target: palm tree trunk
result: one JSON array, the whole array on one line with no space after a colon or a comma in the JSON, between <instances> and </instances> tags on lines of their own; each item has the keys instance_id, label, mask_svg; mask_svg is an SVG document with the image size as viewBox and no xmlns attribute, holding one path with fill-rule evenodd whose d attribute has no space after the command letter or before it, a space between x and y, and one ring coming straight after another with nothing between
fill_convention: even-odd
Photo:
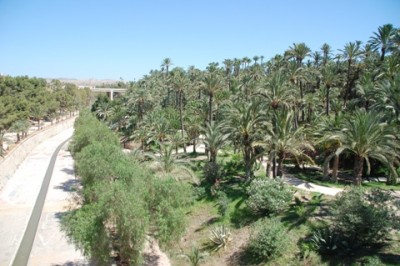
<instances>
[{"instance_id":1,"label":"palm tree trunk","mask_svg":"<svg viewBox=\"0 0 400 266\"><path fill-rule=\"evenodd\" d=\"M360 186L361 185L363 169L364 159L362 156L356 155L355 159L354 170L354 179L353 181L354 185Z\"/></svg>"},{"instance_id":2,"label":"palm tree trunk","mask_svg":"<svg viewBox=\"0 0 400 266\"><path fill-rule=\"evenodd\" d=\"M325 98L326 104L325 113L328 117L330 109L330 88L331 87L327 86L326 91L326 100Z\"/></svg>"},{"instance_id":3,"label":"palm tree trunk","mask_svg":"<svg viewBox=\"0 0 400 266\"><path fill-rule=\"evenodd\" d=\"M337 155L335 154L333 163L332 174L332 181L336 183L337 182L337 178L339 165L339 155Z\"/></svg>"},{"instance_id":4,"label":"palm tree trunk","mask_svg":"<svg viewBox=\"0 0 400 266\"><path fill-rule=\"evenodd\" d=\"M346 89L344 97L344 107L346 107L347 102L350 92L351 86L350 82L351 78L350 76L351 72L351 66L352 60L350 59L349 58L348 63L347 76L347 80Z\"/></svg>"},{"instance_id":5,"label":"palm tree trunk","mask_svg":"<svg viewBox=\"0 0 400 266\"><path fill-rule=\"evenodd\" d=\"M181 127L181 134L183 141L183 146L184 152L186 155L186 144L184 138L184 129L183 114L182 97L182 91L179 91L179 98L178 102L179 106L180 119Z\"/></svg>"},{"instance_id":6,"label":"palm tree trunk","mask_svg":"<svg viewBox=\"0 0 400 266\"><path fill-rule=\"evenodd\" d=\"M193 139L193 153L196 154L197 153L196 150L196 139Z\"/></svg>"},{"instance_id":7,"label":"palm tree trunk","mask_svg":"<svg viewBox=\"0 0 400 266\"><path fill-rule=\"evenodd\" d=\"M252 175L251 170L252 167L251 162L251 152L252 154L251 146L248 140L248 137L246 137L246 138L244 141L245 146L244 149L244 153L245 169L246 179L250 179Z\"/></svg>"},{"instance_id":8,"label":"palm tree trunk","mask_svg":"<svg viewBox=\"0 0 400 266\"><path fill-rule=\"evenodd\" d=\"M300 82L300 90L301 106L300 104L301 112L301 121L304 122L305 120L305 115L303 103L304 93L303 89L303 85L301 81Z\"/></svg>"},{"instance_id":9,"label":"palm tree trunk","mask_svg":"<svg viewBox=\"0 0 400 266\"><path fill-rule=\"evenodd\" d=\"M272 162L269 156L266 166L266 177L271 178L272 178L272 170L271 172L272 166Z\"/></svg>"},{"instance_id":10,"label":"palm tree trunk","mask_svg":"<svg viewBox=\"0 0 400 266\"><path fill-rule=\"evenodd\" d=\"M283 177L283 168L284 156L282 152L280 155L279 153L279 159L277 172L277 176Z\"/></svg>"},{"instance_id":11,"label":"palm tree trunk","mask_svg":"<svg viewBox=\"0 0 400 266\"><path fill-rule=\"evenodd\" d=\"M277 166L276 155L275 153L272 159L272 177L275 178L277 177Z\"/></svg>"},{"instance_id":12,"label":"palm tree trunk","mask_svg":"<svg viewBox=\"0 0 400 266\"><path fill-rule=\"evenodd\" d=\"M211 126L212 118L212 107L213 95L214 94L210 93L209 98L209 123Z\"/></svg>"}]
</instances>

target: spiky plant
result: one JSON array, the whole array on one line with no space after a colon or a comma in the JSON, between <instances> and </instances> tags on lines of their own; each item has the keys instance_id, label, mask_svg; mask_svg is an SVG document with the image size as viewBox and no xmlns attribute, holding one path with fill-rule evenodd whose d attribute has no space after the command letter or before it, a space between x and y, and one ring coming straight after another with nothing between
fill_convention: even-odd
<instances>
[{"instance_id":1,"label":"spiky plant","mask_svg":"<svg viewBox=\"0 0 400 266\"><path fill-rule=\"evenodd\" d=\"M230 230L223 225L222 226L218 226L211 230L210 231L210 235L209 239L211 240L213 245L215 246L214 250L217 251L222 248L224 248L225 249L228 243L231 239L231 237L230 239L231 234Z\"/></svg>"}]
</instances>

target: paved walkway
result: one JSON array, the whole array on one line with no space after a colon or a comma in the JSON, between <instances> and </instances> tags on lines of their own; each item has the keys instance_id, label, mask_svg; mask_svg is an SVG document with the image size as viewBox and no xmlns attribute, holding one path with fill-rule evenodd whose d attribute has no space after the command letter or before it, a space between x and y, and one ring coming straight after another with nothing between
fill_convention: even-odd
<instances>
[{"instance_id":1,"label":"paved walkway","mask_svg":"<svg viewBox=\"0 0 400 266\"><path fill-rule=\"evenodd\" d=\"M293 176L294 175L286 174L284 176L284 181L289 184L299 189L304 190L311 192L316 192L327 195L334 196L339 193L343 191L343 189L330 187L322 186L302 180Z\"/></svg>"},{"instance_id":2,"label":"paved walkway","mask_svg":"<svg viewBox=\"0 0 400 266\"><path fill-rule=\"evenodd\" d=\"M0 232L2 241L0 241L0 265L10 265L12 262L23 235L33 208L52 154L60 143L72 136L73 129L71 128L45 141L39 145L33 150L19 167L13 176L0 193ZM64 263L82 259L81 255L77 253L73 255L69 254L67 258L63 257L64 252L74 251L73 247L69 246L59 230L58 224L59 222L55 214L63 210L63 208L67 201L67 192L59 185L66 181L67 176L70 177L74 174L67 169L73 169L73 160L65 153L65 145L63 150L59 155L54 172L55 177L52 181L40 223L37 237L32 250L29 265L64 265L74 265ZM46 255L53 259L45 259ZM47 251L41 247L47 246Z\"/></svg>"}]
</instances>

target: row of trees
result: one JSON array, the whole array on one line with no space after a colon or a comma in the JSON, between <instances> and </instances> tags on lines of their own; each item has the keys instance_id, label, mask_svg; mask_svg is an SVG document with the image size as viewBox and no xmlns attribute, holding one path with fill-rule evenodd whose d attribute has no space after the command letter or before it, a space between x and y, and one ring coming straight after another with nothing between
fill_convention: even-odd
<instances>
[{"instance_id":1,"label":"row of trees","mask_svg":"<svg viewBox=\"0 0 400 266\"><path fill-rule=\"evenodd\" d=\"M163 61L161 70L153 70L137 82L127 84L130 88L126 95L113 102L103 98L98 100L93 109L97 116L121 134L123 141L136 140L141 143L141 148L145 150L150 143L176 140L177 135L181 136L180 145L184 147L189 142L196 145L200 135L204 134L210 161L215 163L218 149L231 145L236 152L241 151L246 168L246 177L251 178L258 158L265 156L268 160L267 175L282 176L284 160L291 160L297 165L308 162L319 162L325 169L326 177L332 164L332 179L336 180L339 166L349 167L348 161L353 161L354 183L360 184L363 173L369 173L372 167L382 167L388 174L389 182L395 183L397 176L396 170L399 166L400 84L400 31L389 23L380 27L365 45L359 41L349 42L335 54L329 44L323 44L320 51L313 51L304 43L295 43L282 54L277 55L265 62L263 57L254 56L252 64L249 58L224 60L222 66L212 61L203 72L193 66L185 70L179 67L172 68L172 62L168 57ZM342 164L340 158L347 158Z\"/></svg>"},{"instance_id":2,"label":"row of trees","mask_svg":"<svg viewBox=\"0 0 400 266\"><path fill-rule=\"evenodd\" d=\"M0 148L2 148L2 137L5 132L13 132L17 133L17 142L22 137L26 135L30 125L30 120L37 121L38 130L41 127L40 120L45 119L52 122L59 119L61 115L69 112L70 114L83 106L88 106L90 103L90 91L87 89L79 90L78 87L72 84L62 84L59 80L54 80L49 83L44 79L38 78L31 78L24 76L17 77L5 76L0 76Z\"/></svg>"},{"instance_id":3,"label":"row of trees","mask_svg":"<svg viewBox=\"0 0 400 266\"><path fill-rule=\"evenodd\" d=\"M97 265L109 265L116 262L120 265L140 265L145 239L149 236L156 237L161 245L166 245L177 239L183 233L185 225L185 209L192 201L190 186L185 183L176 182L171 176L166 175L161 178L156 177L133 157L126 154L121 150L117 136L88 112L81 112L80 117L76 120L74 137L69 147L74 157L76 173L80 178L80 185L76 192L75 198L78 208L73 209L64 216L62 222L62 227L71 241L88 257Z\"/></svg>"}]
</instances>

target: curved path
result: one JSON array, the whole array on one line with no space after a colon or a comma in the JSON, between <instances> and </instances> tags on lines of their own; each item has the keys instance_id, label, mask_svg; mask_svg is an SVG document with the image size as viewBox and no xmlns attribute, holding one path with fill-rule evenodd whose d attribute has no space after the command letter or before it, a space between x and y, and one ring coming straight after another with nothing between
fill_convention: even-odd
<instances>
[{"instance_id":1,"label":"curved path","mask_svg":"<svg viewBox=\"0 0 400 266\"><path fill-rule=\"evenodd\" d=\"M72 136L73 128L64 131L40 144L33 150L19 167L7 184L0 193L0 233L2 237L0 244L0 265L9 265L13 262L30 218L48 167L52 155L59 145L64 142ZM75 251L74 247L68 244L64 236L59 229L59 213L65 210L65 207L68 203L69 193L63 184L73 177L73 161L66 150L66 145L63 145L55 163L55 168L41 218L36 236L29 259L28 265L77 265L79 261L83 261L82 255ZM16 259L14 265L26 265L26 263L20 262Z\"/></svg>"}]
</instances>

